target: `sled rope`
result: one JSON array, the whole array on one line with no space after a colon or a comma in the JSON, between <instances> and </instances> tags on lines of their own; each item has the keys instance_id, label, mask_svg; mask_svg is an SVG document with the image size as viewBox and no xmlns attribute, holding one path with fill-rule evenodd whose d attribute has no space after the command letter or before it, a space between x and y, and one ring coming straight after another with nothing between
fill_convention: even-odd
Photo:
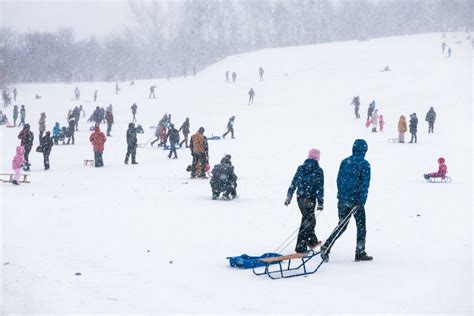
<instances>
[{"instance_id":1,"label":"sled rope","mask_svg":"<svg viewBox=\"0 0 474 316\"><path fill-rule=\"evenodd\" d=\"M293 243L293 242L297 237L297 235L295 235L299 230L299 225L296 230L288 237L287 237L285 241L283 241L280 245L274 252L277 253L286 249L289 245ZM304 229L310 224L308 223L310 222L306 221L303 226L303 230ZM315 219L317 218L319 214L323 211L319 211L316 215L315 213Z\"/></svg>"},{"instance_id":2,"label":"sled rope","mask_svg":"<svg viewBox=\"0 0 474 316\"><path fill-rule=\"evenodd\" d=\"M345 224L346 223L350 220L351 215L353 215L356 211L358 207L356 204L351 210L342 221L340 221L338 225L336 227L331 233L330 236L337 231L340 231ZM330 245L328 245L327 249L331 249L331 248L337 238L334 238Z\"/></svg>"}]
</instances>

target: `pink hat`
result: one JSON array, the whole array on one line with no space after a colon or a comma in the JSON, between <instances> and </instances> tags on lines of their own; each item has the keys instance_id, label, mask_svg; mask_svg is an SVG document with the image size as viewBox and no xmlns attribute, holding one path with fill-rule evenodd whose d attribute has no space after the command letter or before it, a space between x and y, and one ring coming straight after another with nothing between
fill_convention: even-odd
<instances>
[{"instance_id":1,"label":"pink hat","mask_svg":"<svg viewBox=\"0 0 474 316\"><path fill-rule=\"evenodd\" d=\"M318 161L319 161L320 157L320 151L317 149L311 149L308 154L308 159L312 159Z\"/></svg>"}]
</instances>

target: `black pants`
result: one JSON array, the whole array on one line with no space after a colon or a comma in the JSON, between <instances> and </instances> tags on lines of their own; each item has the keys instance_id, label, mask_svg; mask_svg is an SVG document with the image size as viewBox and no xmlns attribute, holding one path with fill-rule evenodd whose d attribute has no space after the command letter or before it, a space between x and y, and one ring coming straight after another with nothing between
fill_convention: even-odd
<instances>
[{"instance_id":1,"label":"black pants","mask_svg":"<svg viewBox=\"0 0 474 316\"><path fill-rule=\"evenodd\" d=\"M43 152L44 164L45 171L46 169L47 171L50 167L49 159L50 153L51 152Z\"/></svg>"},{"instance_id":2,"label":"black pants","mask_svg":"<svg viewBox=\"0 0 474 316\"><path fill-rule=\"evenodd\" d=\"M211 186L213 198L218 198L221 193L226 197L233 196L231 197L236 197L237 195L236 188L238 183L234 182L225 186L221 184L215 183L211 183Z\"/></svg>"},{"instance_id":3,"label":"black pants","mask_svg":"<svg viewBox=\"0 0 474 316\"><path fill-rule=\"evenodd\" d=\"M94 151L95 167L103 167L103 157L102 159L103 152L101 151Z\"/></svg>"},{"instance_id":4,"label":"black pants","mask_svg":"<svg viewBox=\"0 0 474 316\"><path fill-rule=\"evenodd\" d=\"M136 161L136 145L128 145L127 149L126 158L125 156L125 161L127 164L130 156L131 156L132 163L135 163Z\"/></svg>"},{"instance_id":5,"label":"black pants","mask_svg":"<svg viewBox=\"0 0 474 316\"><path fill-rule=\"evenodd\" d=\"M193 160L191 173L191 177L193 177L193 178L197 176L200 177L204 177L206 176L205 172L206 164L206 154L204 153L193 153ZM197 165L200 164L200 174L198 175L196 175L197 171Z\"/></svg>"},{"instance_id":6,"label":"black pants","mask_svg":"<svg viewBox=\"0 0 474 316\"><path fill-rule=\"evenodd\" d=\"M70 131L69 130L70 136L68 138L67 145L68 143L69 145L72 138L72 142L73 146L75 142L74 131L74 130Z\"/></svg>"},{"instance_id":7,"label":"black pants","mask_svg":"<svg viewBox=\"0 0 474 316\"><path fill-rule=\"evenodd\" d=\"M417 137L416 132L411 132L411 138L410 143L417 143Z\"/></svg>"},{"instance_id":8,"label":"black pants","mask_svg":"<svg viewBox=\"0 0 474 316\"><path fill-rule=\"evenodd\" d=\"M168 156L170 159L172 155L174 152L174 158L178 159L176 158L179 158L177 156L176 145L178 144L170 143L170 151Z\"/></svg>"},{"instance_id":9,"label":"black pants","mask_svg":"<svg viewBox=\"0 0 474 316\"><path fill-rule=\"evenodd\" d=\"M336 240L343 234L347 227L350 220L349 218L343 223L344 220L355 206L354 204L338 201L338 210L339 222L337 227L323 245L328 248L327 252L329 252ZM366 234L366 222L365 207L359 207L353 215L355 219L357 228L357 233L356 254L359 254L365 252Z\"/></svg>"},{"instance_id":10,"label":"black pants","mask_svg":"<svg viewBox=\"0 0 474 316\"><path fill-rule=\"evenodd\" d=\"M372 118L372 116L373 110L368 110L367 121Z\"/></svg>"},{"instance_id":11,"label":"black pants","mask_svg":"<svg viewBox=\"0 0 474 316\"><path fill-rule=\"evenodd\" d=\"M26 125L25 124L25 120L26 119L22 118L21 117L19 125L18 126L18 127Z\"/></svg>"},{"instance_id":12,"label":"black pants","mask_svg":"<svg viewBox=\"0 0 474 316\"><path fill-rule=\"evenodd\" d=\"M16 122L18 118L13 118L14 122L14 126L18 126L16 124Z\"/></svg>"},{"instance_id":13,"label":"black pants","mask_svg":"<svg viewBox=\"0 0 474 316\"><path fill-rule=\"evenodd\" d=\"M316 221L315 216L315 211L316 201L310 198L298 197L297 202L302 215L302 217L298 235L297 242L295 250L297 252L305 252L308 245L315 244L318 242L315 232Z\"/></svg>"},{"instance_id":14,"label":"black pants","mask_svg":"<svg viewBox=\"0 0 474 316\"><path fill-rule=\"evenodd\" d=\"M429 124L429 128L428 133L433 133L434 127L434 121L430 121L428 122Z\"/></svg>"},{"instance_id":15,"label":"black pants","mask_svg":"<svg viewBox=\"0 0 474 316\"><path fill-rule=\"evenodd\" d=\"M360 108L355 108L355 113L356 119L359 119L360 118L359 109Z\"/></svg>"},{"instance_id":16,"label":"black pants","mask_svg":"<svg viewBox=\"0 0 474 316\"><path fill-rule=\"evenodd\" d=\"M29 163L29 155L31 151L32 148L30 147L25 147L24 155L24 159Z\"/></svg>"},{"instance_id":17,"label":"black pants","mask_svg":"<svg viewBox=\"0 0 474 316\"><path fill-rule=\"evenodd\" d=\"M110 133L112 129L112 124L108 123L107 124L107 136L111 136Z\"/></svg>"},{"instance_id":18,"label":"black pants","mask_svg":"<svg viewBox=\"0 0 474 316\"><path fill-rule=\"evenodd\" d=\"M228 130L223 134L223 138L225 138L226 135L230 133L231 133L231 137L234 138L234 131L233 127L232 127L228 128Z\"/></svg>"}]
</instances>

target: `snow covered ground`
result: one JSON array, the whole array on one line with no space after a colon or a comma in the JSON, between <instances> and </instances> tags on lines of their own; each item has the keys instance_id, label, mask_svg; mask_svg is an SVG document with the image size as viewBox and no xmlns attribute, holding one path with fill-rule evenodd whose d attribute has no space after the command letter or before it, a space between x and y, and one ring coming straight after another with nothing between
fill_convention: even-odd
<instances>
[{"instance_id":1,"label":"snow covered ground","mask_svg":"<svg viewBox=\"0 0 474 316\"><path fill-rule=\"evenodd\" d=\"M45 111L50 128L57 121L65 125L67 110L83 103L88 118L96 104L104 107L113 103L116 123L104 149L105 168L83 167L83 160L93 157L87 122L82 118L74 146L54 146L51 156L51 170L43 171L41 155L32 151L31 183L16 187L8 183L0 184L2 224L2 313L212 313L221 314L252 313L472 313L472 45L464 32L441 37L441 33L265 50L229 57L192 77L167 80L120 82L122 92L116 97L113 83L18 84L18 103L27 105L27 118L37 138L39 113ZM367 205L367 252L375 258L373 262L354 263L355 228L354 221L334 246L330 260L311 276L276 281L228 266L227 256L271 252L299 226L300 214L294 199L289 208L283 205L290 180L312 146L320 149L325 178L325 210L317 219L316 235L324 241L337 223L336 177L340 161L350 154L354 139L365 138L370 146L366 158L372 164L372 178ZM146 129L139 142L144 142L155 133L151 128L165 112L172 113L172 121L179 127L186 117L190 117L192 133L204 125L207 136L223 134L229 116L236 115L236 140L209 141L211 165L218 163L224 154L231 154L239 180L239 199L231 202L211 201L208 180L190 180L185 168L192 160L187 149L178 150L179 160L169 160L163 150L148 146L138 150L136 166L122 164L126 150L125 133L133 101L138 104L138 120ZM389 143L387 139L397 137L398 117L416 112L419 118L418 144ZM1 171L10 172L19 129L1 127ZM385 131L373 134L364 125L368 103L373 99L386 121ZM445 157L452 184L428 184L421 174L437 170L437 158ZM424 116L431 105L438 113L434 134L428 134ZM355 120L350 100L360 94L362 120ZM454 49L451 59L440 55L443 39ZM224 83L225 70L237 71L237 83ZM247 92L252 86L256 93L255 104L247 106ZM148 87L157 83L157 99L148 99ZM72 101L75 85L81 88L81 102ZM265 68L265 81L258 80L258 67ZM98 90L98 103L92 102L93 90ZM391 72L378 71L389 64ZM294 243L283 252L292 253Z\"/></svg>"}]
</instances>

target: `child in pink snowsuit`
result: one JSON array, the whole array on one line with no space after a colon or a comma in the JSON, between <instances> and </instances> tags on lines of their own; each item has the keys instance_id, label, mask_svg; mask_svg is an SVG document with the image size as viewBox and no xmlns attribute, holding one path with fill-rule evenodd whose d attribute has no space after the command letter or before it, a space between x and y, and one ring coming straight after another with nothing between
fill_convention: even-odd
<instances>
[{"instance_id":1,"label":"child in pink snowsuit","mask_svg":"<svg viewBox=\"0 0 474 316\"><path fill-rule=\"evenodd\" d=\"M12 184L19 185L19 183L18 183L21 173L21 169L22 165L27 161L24 158L24 154L25 150L23 146L18 146L16 149L16 154L13 159L12 162L12 168L15 172L14 181L13 179Z\"/></svg>"},{"instance_id":2,"label":"child in pink snowsuit","mask_svg":"<svg viewBox=\"0 0 474 316\"><path fill-rule=\"evenodd\" d=\"M383 128L385 123L383 117L383 115L379 115L379 130L382 131L383 131Z\"/></svg>"},{"instance_id":3,"label":"child in pink snowsuit","mask_svg":"<svg viewBox=\"0 0 474 316\"><path fill-rule=\"evenodd\" d=\"M426 174L423 176L427 179L432 178L436 178L441 177L443 180L446 176L447 171L447 167L445 163L445 159L442 157L441 156L438 160L439 166L438 172L437 172Z\"/></svg>"}]
</instances>

